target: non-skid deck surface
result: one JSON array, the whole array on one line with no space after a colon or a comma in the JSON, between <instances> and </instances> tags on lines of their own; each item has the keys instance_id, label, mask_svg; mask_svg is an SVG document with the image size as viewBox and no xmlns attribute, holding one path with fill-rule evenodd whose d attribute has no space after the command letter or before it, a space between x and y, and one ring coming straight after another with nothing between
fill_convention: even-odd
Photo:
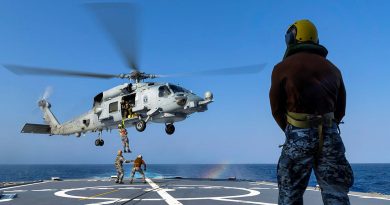
<instances>
[{"instance_id":1,"label":"non-skid deck surface","mask_svg":"<svg viewBox=\"0 0 390 205\"><path fill-rule=\"evenodd\" d=\"M94 205L113 204L140 204L151 205L164 204L207 205L211 204L222 205L258 204L263 205L276 205L278 192L276 184L264 182L200 180L192 179L148 179L146 184L137 181L133 184L129 184L127 180L125 184L116 184L112 181L108 180L76 180L54 181L46 181L38 183L5 188L0 188L3 194L17 194L17 197L13 199L0 199L0 205L10 204L19 205L37 204L48 205L54 204L59 205L96 204ZM390 205L390 199L386 196L358 193L351 193L350 198L351 204L358 205ZM320 191L308 188L304 196L304 203L310 205L322 204Z\"/></svg>"}]
</instances>

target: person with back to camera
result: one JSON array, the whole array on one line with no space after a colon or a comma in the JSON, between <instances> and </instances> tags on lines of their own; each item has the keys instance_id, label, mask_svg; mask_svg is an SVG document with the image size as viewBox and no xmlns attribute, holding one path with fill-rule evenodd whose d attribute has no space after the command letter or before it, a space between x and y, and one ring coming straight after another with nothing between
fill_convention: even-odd
<instances>
[{"instance_id":1,"label":"person with back to camera","mask_svg":"<svg viewBox=\"0 0 390 205\"><path fill-rule=\"evenodd\" d=\"M352 185L354 180L351 167L345 156L345 148L341 138L338 126L345 114L346 100L346 92L341 73L338 68L325 58L328 52L325 47L319 44L317 30L314 24L308 20L298 20L287 29L285 37L287 48L282 61L273 68L271 86L269 95L271 108L274 119L285 133L286 138L277 167L277 176L279 192L278 204L283 205L303 205L303 195L308 184L312 169L313 169L321 190L322 198L325 205L346 205L350 204L348 196L349 189Z\"/></svg>"}]
</instances>

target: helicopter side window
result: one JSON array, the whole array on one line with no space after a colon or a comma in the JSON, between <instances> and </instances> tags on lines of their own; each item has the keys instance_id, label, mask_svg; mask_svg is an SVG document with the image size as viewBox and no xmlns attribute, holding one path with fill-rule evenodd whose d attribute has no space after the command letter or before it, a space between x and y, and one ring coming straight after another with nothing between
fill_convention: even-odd
<instances>
[{"instance_id":1,"label":"helicopter side window","mask_svg":"<svg viewBox=\"0 0 390 205\"><path fill-rule=\"evenodd\" d=\"M114 102L109 104L109 113L115 112L118 111L118 101Z\"/></svg>"},{"instance_id":2,"label":"helicopter side window","mask_svg":"<svg viewBox=\"0 0 390 205\"><path fill-rule=\"evenodd\" d=\"M170 95L171 93L168 87L166 86L163 86L159 87L159 97L166 97Z\"/></svg>"}]
</instances>

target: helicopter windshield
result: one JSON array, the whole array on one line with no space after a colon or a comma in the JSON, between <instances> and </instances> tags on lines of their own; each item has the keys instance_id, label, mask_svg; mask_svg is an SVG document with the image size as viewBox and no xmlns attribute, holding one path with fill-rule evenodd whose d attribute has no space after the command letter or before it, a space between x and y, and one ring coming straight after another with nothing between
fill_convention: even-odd
<instances>
[{"instance_id":1,"label":"helicopter windshield","mask_svg":"<svg viewBox=\"0 0 390 205\"><path fill-rule=\"evenodd\" d=\"M179 86L174 85L170 84L169 85L169 86L174 93L182 92L187 93L189 93L189 91Z\"/></svg>"},{"instance_id":2,"label":"helicopter windshield","mask_svg":"<svg viewBox=\"0 0 390 205\"><path fill-rule=\"evenodd\" d=\"M165 86L160 86L159 89L159 97L166 97L170 95L171 93L168 87L164 85Z\"/></svg>"}]
</instances>

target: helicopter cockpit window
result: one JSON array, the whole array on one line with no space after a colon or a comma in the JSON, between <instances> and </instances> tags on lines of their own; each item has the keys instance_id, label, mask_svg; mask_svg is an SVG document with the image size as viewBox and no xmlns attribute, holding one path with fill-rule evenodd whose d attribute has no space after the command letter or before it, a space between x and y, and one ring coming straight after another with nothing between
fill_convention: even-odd
<instances>
[{"instance_id":1,"label":"helicopter cockpit window","mask_svg":"<svg viewBox=\"0 0 390 205\"><path fill-rule=\"evenodd\" d=\"M170 95L171 93L171 92L168 87L164 85L164 86L159 87L159 97L165 97Z\"/></svg>"},{"instance_id":2,"label":"helicopter cockpit window","mask_svg":"<svg viewBox=\"0 0 390 205\"><path fill-rule=\"evenodd\" d=\"M109 113L115 112L118 111L118 102L116 101L117 102L110 103L109 106Z\"/></svg>"},{"instance_id":3,"label":"helicopter cockpit window","mask_svg":"<svg viewBox=\"0 0 390 205\"><path fill-rule=\"evenodd\" d=\"M103 94L102 92L100 93L94 97L93 107L94 106L97 104L100 104L102 102Z\"/></svg>"},{"instance_id":4,"label":"helicopter cockpit window","mask_svg":"<svg viewBox=\"0 0 390 205\"><path fill-rule=\"evenodd\" d=\"M189 91L179 86L174 85L170 84L169 85L169 86L172 90L174 93L182 92L185 93L189 93Z\"/></svg>"}]
</instances>

